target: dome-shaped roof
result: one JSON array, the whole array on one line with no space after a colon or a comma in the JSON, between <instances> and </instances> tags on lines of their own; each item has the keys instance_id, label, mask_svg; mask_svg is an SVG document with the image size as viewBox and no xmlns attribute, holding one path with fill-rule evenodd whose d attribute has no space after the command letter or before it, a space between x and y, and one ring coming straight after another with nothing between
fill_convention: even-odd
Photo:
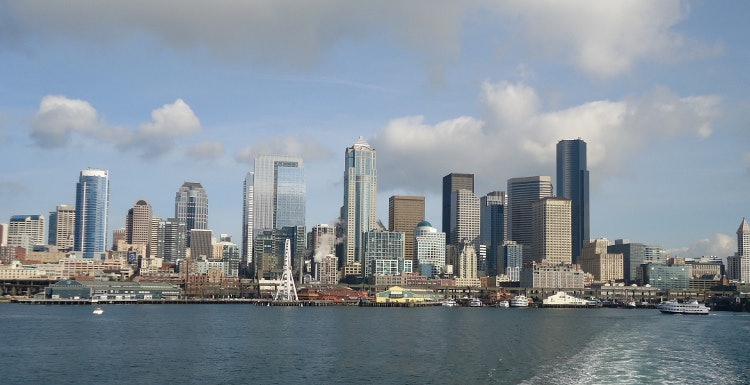
<instances>
[{"instance_id":1,"label":"dome-shaped roof","mask_svg":"<svg viewBox=\"0 0 750 385\"><path fill-rule=\"evenodd\" d=\"M432 227L432 226L429 221L424 220L420 222L419 222L416 227Z\"/></svg>"}]
</instances>

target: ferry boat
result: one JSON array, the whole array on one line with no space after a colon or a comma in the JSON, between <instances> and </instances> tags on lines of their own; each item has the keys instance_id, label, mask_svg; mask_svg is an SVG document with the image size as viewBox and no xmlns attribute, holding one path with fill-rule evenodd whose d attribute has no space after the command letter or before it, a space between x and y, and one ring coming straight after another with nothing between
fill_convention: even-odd
<instances>
[{"instance_id":1,"label":"ferry boat","mask_svg":"<svg viewBox=\"0 0 750 385\"><path fill-rule=\"evenodd\" d=\"M592 307L597 305L596 301L588 300L576 297L562 291L559 291L542 301L544 306L559 307Z\"/></svg>"},{"instance_id":2,"label":"ferry boat","mask_svg":"<svg viewBox=\"0 0 750 385\"><path fill-rule=\"evenodd\" d=\"M528 307L529 305L529 301L527 297L523 295L516 295L510 302L510 307Z\"/></svg>"},{"instance_id":3,"label":"ferry boat","mask_svg":"<svg viewBox=\"0 0 750 385\"><path fill-rule=\"evenodd\" d=\"M454 307L458 306L458 303L453 299L447 299L442 301L441 306L446 307Z\"/></svg>"},{"instance_id":4,"label":"ferry boat","mask_svg":"<svg viewBox=\"0 0 750 385\"><path fill-rule=\"evenodd\" d=\"M100 315L103 314L104 311L103 310L101 307L98 307L94 309L92 313L96 315Z\"/></svg>"},{"instance_id":5,"label":"ferry boat","mask_svg":"<svg viewBox=\"0 0 750 385\"><path fill-rule=\"evenodd\" d=\"M677 314L700 315L708 315L710 309L706 306L697 302L697 300L693 300L689 302L681 303L676 300L671 300L664 302L657 306L657 309L666 314Z\"/></svg>"}]
</instances>

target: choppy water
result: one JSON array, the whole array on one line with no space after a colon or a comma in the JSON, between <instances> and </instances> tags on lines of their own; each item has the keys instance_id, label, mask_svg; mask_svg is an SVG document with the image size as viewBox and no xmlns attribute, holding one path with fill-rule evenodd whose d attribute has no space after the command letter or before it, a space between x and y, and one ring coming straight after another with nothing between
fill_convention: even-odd
<instances>
[{"instance_id":1,"label":"choppy water","mask_svg":"<svg viewBox=\"0 0 750 385\"><path fill-rule=\"evenodd\" d=\"M90 306L50 306L2 304L0 310L1 383L112 384L138 383L163 384L291 384L295 383L336 384L370 383L381 384L750 384L750 313L714 313L708 316L666 316L654 310L590 309L405 308L291 307L259 307L240 305L104 305L105 314L95 317Z\"/></svg>"}]
</instances>

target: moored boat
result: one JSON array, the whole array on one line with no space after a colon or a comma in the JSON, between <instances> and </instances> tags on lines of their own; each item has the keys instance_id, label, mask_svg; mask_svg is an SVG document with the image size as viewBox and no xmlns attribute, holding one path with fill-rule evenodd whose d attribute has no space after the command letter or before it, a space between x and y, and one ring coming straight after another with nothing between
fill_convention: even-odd
<instances>
[{"instance_id":1,"label":"moored boat","mask_svg":"<svg viewBox=\"0 0 750 385\"><path fill-rule=\"evenodd\" d=\"M94 309L92 313L96 315L100 315L103 314L104 311L103 310L101 307L98 307Z\"/></svg>"},{"instance_id":2,"label":"moored boat","mask_svg":"<svg viewBox=\"0 0 750 385\"><path fill-rule=\"evenodd\" d=\"M508 308L510 305L509 301L507 300L502 300L498 302L497 301L496 307L504 308Z\"/></svg>"},{"instance_id":3,"label":"moored boat","mask_svg":"<svg viewBox=\"0 0 750 385\"><path fill-rule=\"evenodd\" d=\"M480 299L476 298L472 298L469 303L469 307L482 307L483 305L482 301Z\"/></svg>"},{"instance_id":4,"label":"moored boat","mask_svg":"<svg viewBox=\"0 0 750 385\"><path fill-rule=\"evenodd\" d=\"M528 298L524 295L516 295L510 302L510 307L527 307L529 306L529 302Z\"/></svg>"},{"instance_id":5,"label":"moored boat","mask_svg":"<svg viewBox=\"0 0 750 385\"><path fill-rule=\"evenodd\" d=\"M442 301L441 306L446 307L454 307L458 306L458 304L455 300L451 299L447 299Z\"/></svg>"},{"instance_id":6,"label":"moored boat","mask_svg":"<svg viewBox=\"0 0 750 385\"><path fill-rule=\"evenodd\" d=\"M676 300L668 300L670 301L663 302L656 308L663 313L668 314L676 314L699 315L708 315L710 309L703 304L699 304L697 300L693 300L688 302L681 303Z\"/></svg>"},{"instance_id":7,"label":"moored boat","mask_svg":"<svg viewBox=\"0 0 750 385\"><path fill-rule=\"evenodd\" d=\"M543 300L543 306L556 307L592 307L597 305L596 301L579 298L562 291L558 291L553 295Z\"/></svg>"}]
</instances>

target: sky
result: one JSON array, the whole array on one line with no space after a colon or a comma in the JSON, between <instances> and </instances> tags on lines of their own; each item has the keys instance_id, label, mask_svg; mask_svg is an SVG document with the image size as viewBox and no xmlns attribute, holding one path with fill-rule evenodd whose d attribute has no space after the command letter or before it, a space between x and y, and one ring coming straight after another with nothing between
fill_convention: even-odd
<instances>
[{"instance_id":1,"label":"sky","mask_svg":"<svg viewBox=\"0 0 750 385\"><path fill-rule=\"evenodd\" d=\"M426 220L441 225L441 178L450 172L474 173L477 196L507 188L508 178L541 175L555 176L555 145L559 140L580 138L587 142L591 189L591 236L661 245L677 257L728 256L737 251L736 232L743 217L750 217L750 28L744 19L750 9L747 1L446 1L440 0L382 1L307 0L303 1L106 1L0 0L0 153L4 166L0 178L0 222L16 214L47 214L60 204L75 204L75 187L81 170L92 167L110 171L110 231L124 226L126 212L139 198L149 201L156 216L173 217L175 193L184 181L201 182L209 196L209 228L240 241L243 179L259 154L296 155L304 158L307 187L307 226L335 221L343 202L344 151L362 136L377 150L379 218L387 225L390 195L421 195L426 197Z\"/></svg>"}]
</instances>

